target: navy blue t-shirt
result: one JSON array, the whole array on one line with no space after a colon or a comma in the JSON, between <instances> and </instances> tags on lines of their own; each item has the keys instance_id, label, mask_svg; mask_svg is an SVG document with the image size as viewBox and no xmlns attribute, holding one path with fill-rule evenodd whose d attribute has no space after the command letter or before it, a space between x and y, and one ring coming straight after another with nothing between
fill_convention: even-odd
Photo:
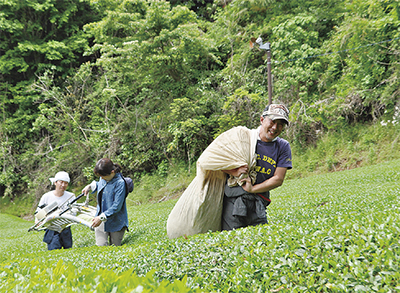
<instances>
[{"instance_id":1,"label":"navy blue t-shirt","mask_svg":"<svg viewBox=\"0 0 400 293\"><path fill-rule=\"evenodd\" d=\"M257 141L256 151L257 157L256 169L257 175L255 184L261 183L273 176L277 167L282 167L290 169L292 168L292 157L289 142L284 139L278 137L275 141L271 142L265 142L261 140Z\"/></svg>"}]
</instances>

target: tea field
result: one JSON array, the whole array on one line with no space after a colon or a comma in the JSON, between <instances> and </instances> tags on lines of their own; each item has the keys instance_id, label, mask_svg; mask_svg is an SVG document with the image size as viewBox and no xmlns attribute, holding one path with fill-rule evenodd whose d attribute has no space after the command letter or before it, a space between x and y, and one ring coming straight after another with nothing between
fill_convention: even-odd
<instances>
[{"instance_id":1,"label":"tea field","mask_svg":"<svg viewBox=\"0 0 400 293\"><path fill-rule=\"evenodd\" d=\"M383 164L300 179L286 181L283 186L272 192L272 202L268 209L269 224L226 232L214 232L171 240L167 238L165 229L167 216L177 200L172 200L156 204L129 206L130 231L126 234L122 247L95 247L94 242L94 233L83 226L73 226L74 248L68 250L48 251L42 240L43 232L26 232L33 223L5 214L0 214L0 292L400 292L400 159Z\"/></svg>"}]
</instances>

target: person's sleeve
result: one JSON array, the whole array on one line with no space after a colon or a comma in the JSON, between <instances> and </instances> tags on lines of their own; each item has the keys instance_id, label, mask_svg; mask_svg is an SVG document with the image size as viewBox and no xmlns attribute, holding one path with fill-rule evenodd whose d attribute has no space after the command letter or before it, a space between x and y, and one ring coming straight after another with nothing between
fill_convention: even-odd
<instances>
[{"instance_id":1,"label":"person's sleeve","mask_svg":"<svg viewBox=\"0 0 400 293\"><path fill-rule=\"evenodd\" d=\"M108 208L105 212L104 210L104 215L108 218L115 214L116 213L121 210L123 204L126 196L125 195L125 191L126 189L125 184L123 180L121 180L115 185L114 192L115 194L114 201L110 208Z\"/></svg>"},{"instance_id":2,"label":"person's sleeve","mask_svg":"<svg viewBox=\"0 0 400 293\"><path fill-rule=\"evenodd\" d=\"M277 167L281 167L289 169L292 169L292 158L291 149L289 143L285 141L281 148L281 152L279 155L279 159L277 165Z\"/></svg>"},{"instance_id":3,"label":"person's sleeve","mask_svg":"<svg viewBox=\"0 0 400 293\"><path fill-rule=\"evenodd\" d=\"M97 189L97 183L94 179L89 185L90 185L90 188L91 192L88 192L86 196L86 199L85 204L88 204L89 202L89 195L94 193Z\"/></svg>"},{"instance_id":4,"label":"person's sleeve","mask_svg":"<svg viewBox=\"0 0 400 293\"><path fill-rule=\"evenodd\" d=\"M48 204L47 203L45 196L42 196L37 207L37 211L39 207L44 204Z\"/></svg>"},{"instance_id":5,"label":"person's sleeve","mask_svg":"<svg viewBox=\"0 0 400 293\"><path fill-rule=\"evenodd\" d=\"M108 221L107 220L107 216L103 213L102 212L99 216L101 221L104 222Z\"/></svg>"},{"instance_id":6,"label":"person's sleeve","mask_svg":"<svg viewBox=\"0 0 400 293\"><path fill-rule=\"evenodd\" d=\"M92 192L90 193L94 193L97 189L97 182L93 180L90 184L90 187Z\"/></svg>"}]
</instances>

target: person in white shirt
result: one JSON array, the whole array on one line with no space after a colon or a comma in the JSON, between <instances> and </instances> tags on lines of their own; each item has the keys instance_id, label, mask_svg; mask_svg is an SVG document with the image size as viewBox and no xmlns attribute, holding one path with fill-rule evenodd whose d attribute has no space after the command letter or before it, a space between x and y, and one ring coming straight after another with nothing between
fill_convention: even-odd
<instances>
[{"instance_id":1,"label":"person in white shirt","mask_svg":"<svg viewBox=\"0 0 400 293\"><path fill-rule=\"evenodd\" d=\"M62 205L72 201L75 199L75 195L72 193L66 190L69 184L70 180L69 174L65 171L61 171L56 174L54 178L49 178L50 182L55 185L55 190L50 191L44 194L39 201L38 208L42 208L46 206L50 205L56 202L59 207ZM59 233L52 230L46 229L45 234L43 240L48 246L48 250L59 249L63 248L67 249L72 247L72 235L70 226Z\"/></svg>"}]
</instances>

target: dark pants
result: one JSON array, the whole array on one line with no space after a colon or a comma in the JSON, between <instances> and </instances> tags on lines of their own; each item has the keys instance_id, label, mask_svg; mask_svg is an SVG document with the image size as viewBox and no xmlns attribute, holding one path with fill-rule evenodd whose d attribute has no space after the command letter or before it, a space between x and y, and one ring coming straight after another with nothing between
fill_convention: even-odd
<instances>
[{"instance_id":1,"label":"dark pants","mask_svg":"<svg viewBox=\"0 0 400 293\"><path fill-rule=\"evenodd\" d=\"M260 224L268 224L264 205L264 212L260 216L260 206L256 206L262 204L260 201L247 199L242 199L243 205L241 211L243 215L239 215L235 214L237 209L237 205L235 208L235 203L238 198L236 197L230 197L224 196L223 205L222 220L221 224L222 226L222 230L230 230L250 226L254 226Z\"/></svg>"},{"instance_id":2,"label":"dark pants","mask_svg":"<svg viewBox=\"0 0 400 293\"><path fill-rule=\"evenodd\" d=\"M55 231L50 230L46 230L43 241L48 244L48 250L60 249L62 248L67 249L72 247L72 235L70 226L59 233Z\"/></svg>"}]
</instances>

